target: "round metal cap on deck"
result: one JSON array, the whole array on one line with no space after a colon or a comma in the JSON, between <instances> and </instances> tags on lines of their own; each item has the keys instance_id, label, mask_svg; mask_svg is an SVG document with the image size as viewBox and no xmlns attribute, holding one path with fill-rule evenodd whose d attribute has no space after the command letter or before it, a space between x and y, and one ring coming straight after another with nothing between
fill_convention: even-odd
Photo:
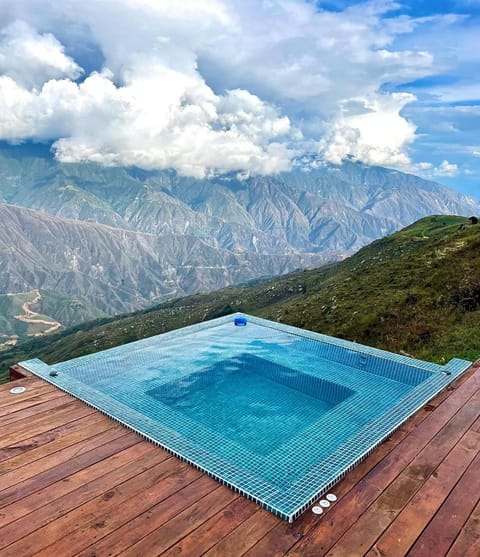
<instances>
[{"instance_id":1,"label":"round metal cap on deck","mask_svg":"<svg viewBox=\"0 0 480 557\"><path fill-rule=\"evenodd\" d=\"M18 394L22 393L26 391L26 387L22 386L18 386L10 389L10 393L14 394Z\"/></svg>"},{"instance_id":2,"label":"round metal cap on deck","mask_svg":"<svg viewBox=\"0 0 480 557\"><path fill-rule=\"evenodd\" d=\"M323 508L319 506L315 506L312 508L312 512L315 514L319 515L323 513Z\"/></svg>"},{"instance_id":3,"label":"round metal cap on deck","mask_svg":"<svg viewBox=\"0 0 480 557\"><path fill-rule=\"evenodd\" d=\"M337 500L337 496L335 494L331 493L330 493L325 496L325 497L328 501L333 502Z\"/></svg>"},{"instance_id":4,"label":"round metal cap on deck","mask_svg":"<svg viewBox=\"0 0 480 557\"><path fill-rule=\"evenodd\" d=\"M234 325L237 326L246 326L247 324L247 318L242 316L240 316L234 318Z\"/></svg>"},{"instance_id":5,"label":"round metal cap on deck","mask_svg":"<svg viewBox=\"0 0 480 557\"><path fill-rule=\"evenodd\" d=\"M325 499L321 499L319 503L320 506L326 508L330 507L331 503L327 500Z\"/></svg>"}]
</instances>

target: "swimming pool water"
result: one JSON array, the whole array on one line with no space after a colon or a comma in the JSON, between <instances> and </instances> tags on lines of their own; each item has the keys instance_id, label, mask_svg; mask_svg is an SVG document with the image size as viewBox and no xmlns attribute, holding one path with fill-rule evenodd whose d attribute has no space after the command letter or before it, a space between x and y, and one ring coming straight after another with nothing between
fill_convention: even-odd
<instances>
[{"instance_id":1,"label":"swimming pool water","mask_svg":"<svg viewBox=\"0 0 480 557\"><path fill-rule=\"evenodd\" d=\"M218 434L233 439L248 450L264 457L317 421L340 400L329 397L329 383L311 376L307 389L305 382L297 381L301 373L248 354L241 354L236 357L219 362L189 375L187 381L183 380L168 383L146 392L148 396L199 423L213 430ZM354 393L350 389L345 389L344 398Z\"/></svg>"},{"instance_id":2,"label":"swimming pool water","mask_svg":"<svg viewBox=\"0 0 480 557\"><path fill-rule=\"evenodd\" d=\"M407 418L467 368L471 362L454 360L443 366L403 357L348 342L251 317L246 327L235 327L233 315L51 366L33 359L21 365L103 411L285 519L293 520ZM49 376L53 368L59 374L55 377Z\"/></svg>"}]
</instances>

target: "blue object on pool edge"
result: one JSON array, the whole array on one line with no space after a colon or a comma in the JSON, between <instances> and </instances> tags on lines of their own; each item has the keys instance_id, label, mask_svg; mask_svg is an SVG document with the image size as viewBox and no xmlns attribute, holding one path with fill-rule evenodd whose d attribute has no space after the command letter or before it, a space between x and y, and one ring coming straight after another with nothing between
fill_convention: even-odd
<instances>
[{"instance_id":1,"label":"blue object on pool edge","mask_svg":"<svg viewBox=\"0 0 480 557\"><path fill-rule=\"evenodd\" d=\"M275 514L291 523L408 418L470 366L471 362L455 359L443 366L417 360L251 316L237 313L50 366L37 359L19 363L22 367L98 409ZM249 327L236 334L230 328L237 317L247 318ZM55 379L48 374L58 370Z\"/></svg>"},{"instance_id":2,"label":"blue object on pool edge","mask_svg":"<svg viewBox=\"0 0 480 557\"><path fill-rule=\"evenodd\" d=\"M246 326L247 324L247 318L243 316L239 316L241 317L235 317L234 322L235 326Z\"/></svg>"}]
</instances>

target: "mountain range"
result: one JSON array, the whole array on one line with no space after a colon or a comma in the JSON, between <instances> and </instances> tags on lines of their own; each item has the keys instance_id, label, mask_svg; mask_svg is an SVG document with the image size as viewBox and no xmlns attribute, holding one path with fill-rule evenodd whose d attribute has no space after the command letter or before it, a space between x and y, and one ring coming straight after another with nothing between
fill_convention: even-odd
<instances>
[{"instance_id":1,"label":"mountain range","mask_svg":"<svg viewBox=\"0 0 480 557\"><path fill-rule=\"evenodd\" d=\"M325 165L267 177L240 178L230 175L201 180L183 177L172 171L145 171L134 168L109 168L94 164L62 164L55 161L45 147L17 146L0 148L0 322L2 334L23 336L28 333L28 326L8 311L7 295L38 291L40 295L34 311L67 326L89 319L130 311L191 293L212 290L264 276L272 276L345 258L373 240L391 233L427 214L456 214L468 216L480 213L480 202L432 182L392 170L347 161L341 166Z\"/></svg>"},{"instance_id":2,"label":"mountain range","mask_svg":"<svg viewBox=\"0 0 480 557\"><path fill-rule=\"evenodd\" d=\"M394 234L374 242L345 260L315 269L299 271L267 281L239 288L231 287L210 293L193 295L164 303L156 307L122 317L107 318L23 342L0 354L0 374L5 379L8 365L37 356L50 364L237 311L241 311L296 326L377 347L441 363L456 356L476 361L480 356L480 225L462 217L435 216L425 218Z\"/></svg>"}]
</instances>

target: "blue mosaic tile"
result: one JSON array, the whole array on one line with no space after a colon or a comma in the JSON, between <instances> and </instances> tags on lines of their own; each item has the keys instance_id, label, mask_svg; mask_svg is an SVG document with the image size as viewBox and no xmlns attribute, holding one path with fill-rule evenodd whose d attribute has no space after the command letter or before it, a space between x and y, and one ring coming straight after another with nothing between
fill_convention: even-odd
<instances>
[{"instance_id":1,"label":"blue mosaic tile","mask_svg":"<svg viewBox=\"0 0 480 557\"><path fill-rule=\"evenodd\" d=\"M470 366L471 362L455 359L443 366L414 359L250 316L236 314L50 366L37 359L24 362L20 365L118 421L286 520L294 520L406 420ZM247 326L235 327L235 317L246 317Z\"/></svg>"}]
</instances>

